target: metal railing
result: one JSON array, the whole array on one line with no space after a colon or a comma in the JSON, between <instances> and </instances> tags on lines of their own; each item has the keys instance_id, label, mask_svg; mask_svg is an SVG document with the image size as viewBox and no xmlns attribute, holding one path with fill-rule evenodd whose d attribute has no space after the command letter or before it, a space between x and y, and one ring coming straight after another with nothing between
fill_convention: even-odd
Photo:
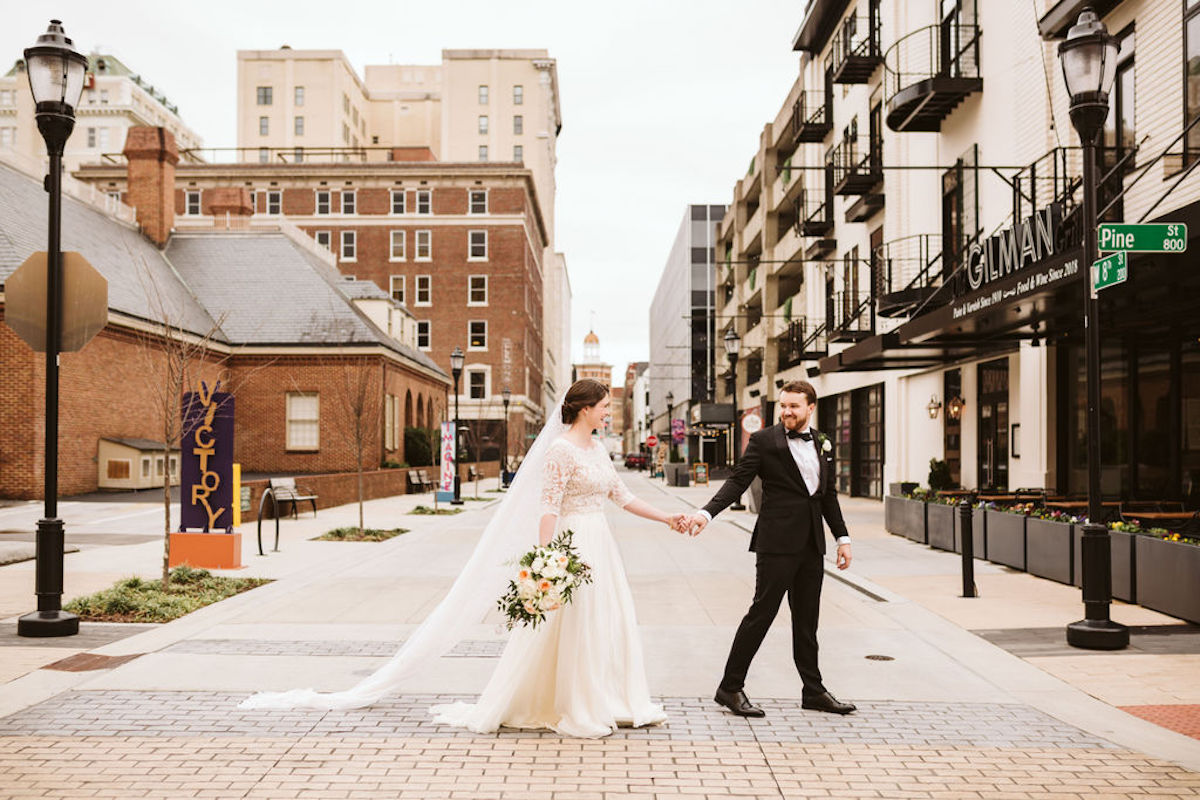
<instances>
[{"instance_id":1,"label":"metal railing","mask_svg":"<svg viewBox=\"0 0 1200 800\"><path fill-rule=\"evenodd\" d=\"M828 154L827 161L830 182L835 189L849 179L861 178L865 181L876 181L882 179L882 141L872 141L868 136L860 136L854 139L844 139Z\"/></svg>"},{"instance_id":2,"label":"metal railing","mask_svg":"<svg viewBox=\"0 0 1200 800\"><path fill-rule=\"evenodd\" d=\"M980 32L978 25L966 23L944 23L918 29L897 40L884 54L884 93L889 101L903 89L933 77L964 78L979 78L979 54Z\"/></svg>"},{"instance_id":3,"label":"metal railing","mask_svg":"<svg viewBox=\"0 0 1200 800\"><path fill-rule=\"evenodd\" d=\"M792 134L794 139L799 137L806 128L830 127L832 117L830 105L824 91L806 89L800 93L793 106L792 123Z\"/></svg>"},{"instance_id":4,"label":"metal railing","mask_svg":"<svg viewBox=\"0 0 1200 800\"><path fill-rule=\"evenodd\" d=\"M876 295L882 297L910 290L935 289L942 284L942 259L941 236L937 234L915 234L881 244L875 251L876 275Z\"/></svg>"},{"instance_id":5,"label":"metal railing","mask_svg":"<svg viewBox=\"0 0 1200 800\"><path fill-rule=\"evenodd\" d=\"M785 369L801 363L806 360L812 360L827 355L828 345L825 333L826 327L824 323L809 321L807 317L800 317L789 322L786 331L777 339L777 350L779 369Z\"/></svg>"},{"instance_id":6,"label":"metal railing","mask_svg":"<svg viewBox=\"0 0 1200 800\"><path fill-rule=\"evenodd\" d=\"M880 45L880 23L878 19L872 24L870 18L852 15L846 18L833 36L829 60L832 70L836 71L850 58L878 58L882 56Z\"/></svg>"},{"instance_id":7,"label":"metal railing","mask_svg":"<svg viewBox=\"0 0 1200 800\"><path fill-rule=\"evenodd\" d=\"M874 331L873 295L868 292L857 292L841 291L833 293L830 297L828 310L830 325L836 333L864 333L869 334Z\"/></svg>"},{"instance_id":8,"label":"metal railing","mask_svg":"<svg viewBox=\"0 0 1200 800\"><path fill-rule=\"evenodd\" d=\"M831 198L824 187L813 189L806 187L802 188L796 203L796 219L799 233L804 236L824 235L815 231L820 228L827 228L833 224Z\"/></svg>"}]
</instances>

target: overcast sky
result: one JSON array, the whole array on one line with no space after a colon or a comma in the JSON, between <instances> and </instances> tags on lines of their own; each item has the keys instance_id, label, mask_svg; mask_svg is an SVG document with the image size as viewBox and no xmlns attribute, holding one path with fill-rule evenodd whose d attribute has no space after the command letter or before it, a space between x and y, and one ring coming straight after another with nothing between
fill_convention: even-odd
<instances>
[{"instance_id":1,"label":"overcast sky","mask_svg":"<svg viewBox=\"0 0 1200 800\"><path fill-rule=\"evenodd\" d=\"M342 49L361 75L366 64L438 64L442 48L545 48L558 61L563 127L558 143L557 245L566 255L573 291L572 359L581 356L582 340L593 320L604 357L620 382L626 362L647 359L649 304L687 203L729 203L734 181L745 173L764 123L773 118L797 74L798 56L789 46L803 14L801 0L610 0L606 3L455 0L440 3L340 0L336 3L209 0L198 3L131 1L8 2L0 32L0 62L7 68L44 31L50 17L60 18L79 50L101 49L118 57L176 103L185 122L211 147L235 146L236 53L238 49Z\"/></svg>"}]
</instances>

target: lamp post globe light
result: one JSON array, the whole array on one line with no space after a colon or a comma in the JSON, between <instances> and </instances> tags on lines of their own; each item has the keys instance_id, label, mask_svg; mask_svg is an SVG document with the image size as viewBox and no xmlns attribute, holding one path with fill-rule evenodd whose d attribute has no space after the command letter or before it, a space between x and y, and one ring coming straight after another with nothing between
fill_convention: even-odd
<instances>
[{"instance_id":1,"label":"lamp post globe light","mask_svg":"<svg viewBox=\"0 0 1200 800\"><path fill-rule=\"evenodd\" d=\"M459 444L461 440L461 427L459 413L459 383L464 363L464 354L460 347L456 346L451 354L450 358L455 390L455 411L454 415L455 423L454 447L455 457L454 495L452 501L452 505L462 505L461 492L461 471L459 461L461 449Z\"/></svg>"},{"instance_id":2,"label":"lamp post globe light","mask_svg":"<svg viewBox=\"0 0 1200 800\"><path fill-rule=\"evenodd\" d=\"M723 337L723 343L730 366L732 381L733 431L733 446L734 466L736 467L740 459L740 438L738 416L737 383L737 376L736 371L740 348L741 338L731 326ZM745 506L741 503L740 498L730 506L730 510L745 510Z\"/></svg>"},{"instance_id":3,"label":"lamp post globe light","mask_svg":"<svg viewBox=\"0 0 1200 800\"><path fill-rule=\"evenodd\" d=\"M509 485L508 474L508 441L509 437L508 424L509 418L508 411L511 398L511 391L506 385L502 391L502 397L504 413L503 438L503 448L501 470L501 487L506 490Z\"/></svg>"},{"instance_id":4,"label":"lamp post globe light","mask_svg":"<svg viewBox=\"0 0 1200 800\"><path fill-rule=\"evenodd\" d=\"M1081 141L1083 154L1082 167L1083 263L1088 269L1083 272L1087 386L1087 415L1088 523L1082 527L1082 593L1085 609L1085 619L1067 625L1067 642L1075 647L1104 650L1123 649L1129 642L1128 628L1110 619L1111 591L1111 546L1107 527L1101 522L1103 515L1100 479L1100 368L1099 301L1093 286L1090 267L1097 258L1096 227L1097 223L1096 144L1108 114L1110 92L1115 76L1119 46L1091 7L1084 7L1058 51L1070 102L1070 117Z\"/></svg>"},{"instance_id":5,"label":"lamp post globe light","mask_svg":"<svg viewBox=\"0 0 1200 800\"><path fill-rule=\"evenodd\" d=\"M18 619L18 635L30 637L50 637L75 635L79 628L78 616L62 610L64 529L63 521L57 517L58 394L59 384L58 358L61 336L62 296L61 274L62 270L61 235L62 159L66 142L74 129L75 113L82 91L87 64L86 57L75 51L59 20L51 20L48 28L24 54L26 69L34 101L37 126L45 142L49 159L46 187L49 197L46 297L46 322L44 516L37 524L35 589L38 609Z\"/></svg>"}]
</instances>

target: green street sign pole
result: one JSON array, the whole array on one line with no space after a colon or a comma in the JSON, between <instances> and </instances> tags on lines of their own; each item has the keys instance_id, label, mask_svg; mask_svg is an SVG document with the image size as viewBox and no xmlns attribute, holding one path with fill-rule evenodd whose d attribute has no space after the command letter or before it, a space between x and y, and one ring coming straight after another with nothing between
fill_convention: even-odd
<instances>
[{"instance_id":1,"label":"green street sign pole","mask_svg":"<svg viewBox=\"0 0 1200 800\"><path fill-rule=\"evenodd\" d=\"M1105 223L1097 227L1098 250L1102 252L1124 251L1129 252L1152 252L1181 253L1187 250L1187 225L1183 223L1153 223L1141 224Z\"/></svg>"}]
</instances>

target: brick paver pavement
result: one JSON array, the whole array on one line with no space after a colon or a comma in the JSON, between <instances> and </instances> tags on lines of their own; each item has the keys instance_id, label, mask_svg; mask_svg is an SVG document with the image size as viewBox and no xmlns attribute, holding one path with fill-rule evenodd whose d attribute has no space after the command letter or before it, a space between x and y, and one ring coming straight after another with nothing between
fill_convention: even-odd
<instances>
[{"instance_id":1,"label":"brick paver pavement","mask_svg":"<svg viewBox=\"0 0 1200 800\"><path fill-rule=\"evenodd\" d=\"M852 718L802 711L795 700L761 700L771 713L764 721L736 718L697 698L664 698L670 721L665 726L619 732L604 740L565 739L545 732L502 731L488 737L431 724L427 707L456 697L428 695L392 699L357 711L246 711L235 708L241 695L209 692L74 691L0 719L0 797L5 798L327 798L471 798L505 800L617 800L673 798L1169 798L1200 797L1200 774L1117 747L1027 706L1016 704L864 703Z\"/></svg>"}]
</instances>

